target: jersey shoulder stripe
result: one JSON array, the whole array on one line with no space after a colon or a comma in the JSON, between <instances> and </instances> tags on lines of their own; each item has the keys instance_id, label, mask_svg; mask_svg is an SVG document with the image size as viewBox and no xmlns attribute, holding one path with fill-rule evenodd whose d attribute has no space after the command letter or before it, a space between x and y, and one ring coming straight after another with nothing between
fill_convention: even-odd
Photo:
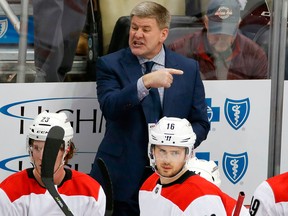
<instances>
[{"instance_id":1,"label":"jersey shoulder stripe","mask_svg":"<svg viewBox=\"0 0 288 216\"><path fill-rule=\"evenodd\" d=\"M31 173L32 169L27 169L22 171L21 171L11 175L4 180L0 185L0 188L6 193L9 198L11 202L13 202L22 196L28 195L32 193L37 194L43 194L47 191L46 190L45 188L40 186L35 179L28 175L30 171Z\"/></svg>"},{"instance_id":2,"label":"jersey shoulder stripe","mask_svg":"<svg viewBox=\"0 0 288 216\"><path fill-rule=\"evenodd\" d=\"M266 180L269 185L271 188L274 194L275 199L275 203L284 202L288 202L288 192L287 194L288 188L288 172L281 174L277 176L272 177Z\"/></svg>"},{"instance_id":3,"label":"jersey shoulder stripe","mask_svg":"<svg viewBox=\"0 0 288 216\"><path fill-rule=\"evenodd\" d=\"M235 200L220 190L217 186L203 178L198 175L188 175L184 182L182 178L181 183L177 183L177 180L175 183L167 185L162 185L161 196L169 200L180 208L184 212L187 207L195 200L201 197L206 196L220 197L227 212L232 212L236 202ZM159 177L157 174L153 174L148 178L142 186L140 190L149 192L153 193L155 187L159 181ZM185 199L182 198L185 197Z\"/></svg>"},{"instance_id":4,"label":"jersey shoulder stripe","mask_svg":"<svg viewBox=\"0 0 288 216\"><path fill-rule=\"evenodd\" d=\"M79 195L82 196L94 197L97 201L99 197L100 184L94 179L88 175L84 173L74 170L70 170L72 171L72 175L71 179L67 180L62 186L58 188L60 194L63 194L69 196Z\"/></svg>"}]
</instances>

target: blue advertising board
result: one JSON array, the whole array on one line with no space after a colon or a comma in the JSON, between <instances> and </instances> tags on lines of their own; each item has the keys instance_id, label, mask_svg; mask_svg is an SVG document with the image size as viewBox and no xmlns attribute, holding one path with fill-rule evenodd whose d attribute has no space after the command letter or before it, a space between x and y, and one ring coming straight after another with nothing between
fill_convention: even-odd
<instances>
[{"instance_id":1,"label":"blue advertising board","mask_svg":"<svg viewBox=\"0 0 288 216\"><path fill-rule=\"evenodd\" d=\"M17 31L15 30L13 25L8 18L9 17L4 16L0 16L0 44L10 44L8 45L14 44L18 44L19 42L19 35ZM28 26L27 43L29 44L33 44L34 42L34 27L33 16L29 16L28 19Z\"/></svg>"}]
</instances>

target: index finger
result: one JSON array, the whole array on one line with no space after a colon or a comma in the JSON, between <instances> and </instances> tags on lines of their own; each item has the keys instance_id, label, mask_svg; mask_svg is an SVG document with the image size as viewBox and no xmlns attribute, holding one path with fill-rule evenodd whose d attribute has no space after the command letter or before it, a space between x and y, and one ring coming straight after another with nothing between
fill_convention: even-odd
<instances>
[{"instance_id":1,"label":"index finger","mask_svg":"<svg viewBox=\"0 0 288 216\"><path fill-rule=\"evenodd\" d=\"M184 72L181 70L169 68L166 68L167 71L171 74L182 75Z\"/></svg>"}]
</instances>

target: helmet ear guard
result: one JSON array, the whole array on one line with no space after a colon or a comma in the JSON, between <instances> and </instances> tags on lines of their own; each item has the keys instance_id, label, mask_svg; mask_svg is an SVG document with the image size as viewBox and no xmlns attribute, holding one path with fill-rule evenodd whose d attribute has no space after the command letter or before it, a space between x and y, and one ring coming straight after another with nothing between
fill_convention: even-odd
<instances>
[{"instance_id":1,"label":"helmet ear guard","mask_svg":"<svg viewBox=\"0 0 288 216\"><path fill-rule=\"evenodd\" d=\"M31 149L32 145L32 139L27 136L27 147L29 156L33 156L33 153Z\"/></svg>"},{"instance_id":2,"label":"helmet ear guard","mask_svg":"<svg viewBox=\"0 0 288 216\"><path fill-rule=\"evenodd\" d=\"M150 163L150 166L153 168L155 168L155 158L153 152L154 145L152 143L152 146L149 142L148 144L148 155Z\"/></svg>"}]
</instances>

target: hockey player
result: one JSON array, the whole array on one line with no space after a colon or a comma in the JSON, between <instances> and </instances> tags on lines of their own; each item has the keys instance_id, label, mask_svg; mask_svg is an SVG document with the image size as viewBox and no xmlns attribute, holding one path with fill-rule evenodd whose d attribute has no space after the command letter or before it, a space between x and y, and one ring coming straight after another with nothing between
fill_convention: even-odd
<instances>
[{"instance_id":1,"label":"hockey player","mask_svg":"<svg viewBox=\"0 0 288 216\"><path fill-rule=\"evenodd\" d=\"M215 215L220 216L227 215L231 216L236 204L236 200L232 198L220 190L219 187L191 171L188 170L186 165L187 161L191 156L196 137L190 124L186 119L182 119L171 117L163 117L155 126L150 128L149 134L148 155L150 159L150 163L156 172L150 176L144 183L141 188L139 193L140 213L141 216L150 216L154 215L161 216L172 216L179 215L184 216L199 215ZM248 210L242 205L240 215L249 215Z\"/></svg>"},{"instance_id":2,"label":"hockey player","mask_svg":"<svg viewBox=\"0 0 288 216\"><path fill-rule=\"evenodd\" d=\"M262 182L255 190L252 198L250 207L249 211L251 216L284 216L288 215L288 172L287 172L270 178Z\"/></svg>"},{"instance_id":3,"label":"hockey player","mask_svg":"<svg viewBox=\"0 0 288 216\"><path fill-rule=\"evenodd\" d=\"M61 126L64 130L64 139L57 156L54 168L54 183L57 190L61 197L67 205L73 215L89 215L104 216L106 203L106 198L103 190L99 183L86 174L63 167L72 157L75 150L75 147L72 141L73 135L73 129L70 123L66 121L67 117L65 113L49 113L45 111L37 116L30 127L27 139L28 145L28 150L33 167L11 175L4 180L0 185L0 215L28 215L32 216L45 215L64 215L60 208L50 195L41 179L41 170L42 156L46 138L49 131L53 126Z\"/></svg>"}]
</instances>

